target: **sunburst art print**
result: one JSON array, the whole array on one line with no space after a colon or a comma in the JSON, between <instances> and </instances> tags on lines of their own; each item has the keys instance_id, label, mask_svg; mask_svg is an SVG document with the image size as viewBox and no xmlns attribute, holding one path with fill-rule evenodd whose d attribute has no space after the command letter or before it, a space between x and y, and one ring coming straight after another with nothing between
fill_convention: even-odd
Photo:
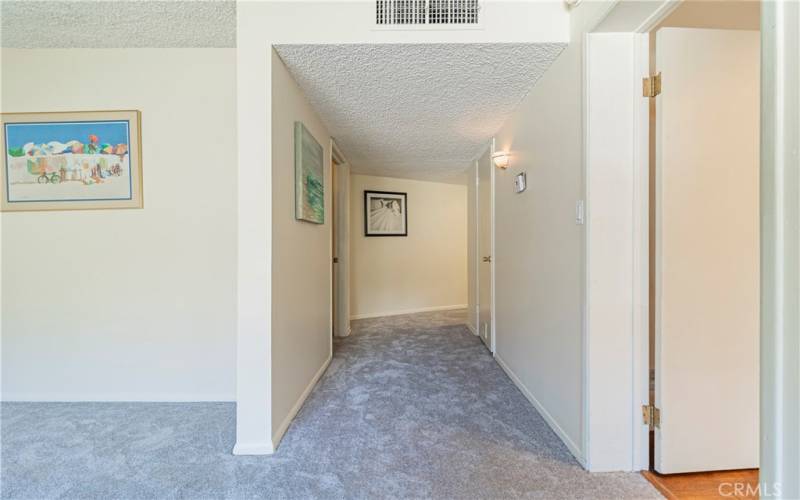
<instances>
[{"instance_id":1,"label":"sunburst art print","mask_svg":"<svg viewBox=\"0 0 800 500\"><path fill-rule=\"evenodd\" d=\"M375 191L364 191L365 236L407 236L407 193Z\"/></svg>"}]
</instances>

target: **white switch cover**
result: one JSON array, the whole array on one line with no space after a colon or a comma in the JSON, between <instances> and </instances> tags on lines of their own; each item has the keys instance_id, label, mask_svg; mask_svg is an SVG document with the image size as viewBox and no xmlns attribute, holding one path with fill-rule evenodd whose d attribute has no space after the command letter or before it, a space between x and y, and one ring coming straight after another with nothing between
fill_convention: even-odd
<instances>
[{"instance_id":1,"label":"white switch cover","mask_svg":"<svg viewBox=\"0 0 800 500\"><path fill-rule=\"evenodd\" d=\"M579 199L576 203L575 219L575 223L579 225L584 225L585 216L584 201Z\"/></svg>"},{"instance_id":2,"label":"white switch cover","mask_svg":"<svg viewBox=\"0 0 800 500\"><path fill-rule=\"evenodd\" d=\"M514 185L516 193L521 193L525 191L527 187L527 183L526 172L521 172L515 176Z\"/></svg>"}]
</instances>

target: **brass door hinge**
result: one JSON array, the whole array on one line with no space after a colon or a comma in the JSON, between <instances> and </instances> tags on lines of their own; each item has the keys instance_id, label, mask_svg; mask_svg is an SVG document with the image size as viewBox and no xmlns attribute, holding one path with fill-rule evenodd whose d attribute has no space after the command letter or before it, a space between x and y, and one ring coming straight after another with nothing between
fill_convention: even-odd
<instances>
[{"instance_id":1,"label":"brass door hinge","mask_svg":"<svg viewBox=\"0 0 800 500\"><path fill-rule=\"evenodd\" d=\"M661 73L659 73L643 79L643 97L655 97L661 93Z\"/></svg>"},{"instance_id":2,"label":"brass door hinge","mask_svg":"<svg viewBox=\"0 0 800 500\"><path fill-rule=\"evenodd\" d=\"M643 423L648 426L652 429L656 428L660 428L660 410L654 406L650 405L643 405L642 408Z\"/></svg>"}]
</instances>

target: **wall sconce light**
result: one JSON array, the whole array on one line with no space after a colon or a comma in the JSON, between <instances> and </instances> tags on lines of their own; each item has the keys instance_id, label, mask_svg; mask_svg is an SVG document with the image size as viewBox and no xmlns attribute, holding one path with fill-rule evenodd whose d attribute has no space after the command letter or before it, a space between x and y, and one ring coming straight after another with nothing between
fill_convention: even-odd
<instances>
[{"instance_id":1,"label":"wall sconce light","mask_svg":"<svg viewBox=\"0 0 800 500\"><path fill-rule=\"evenodd\" d=\"M509 164L509 153L500 151L496 152L492 155L492 159L494 164L497 168L506 169Z\"/></svg>"}]
</instances>

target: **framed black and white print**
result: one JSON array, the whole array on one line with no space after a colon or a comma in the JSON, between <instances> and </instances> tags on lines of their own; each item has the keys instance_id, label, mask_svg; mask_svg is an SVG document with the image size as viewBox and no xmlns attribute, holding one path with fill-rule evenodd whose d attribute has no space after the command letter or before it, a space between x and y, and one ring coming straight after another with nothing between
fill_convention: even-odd
<instances>
[{"instance_id":1,"label":"framed black and white print","mask_svg":"<svg viewBox=\"0 0 800 500\"><path fill-rule=\"evenodd\" d=\"M364 191L364 226L365 236L407 236L407 194L396 192L372 191Z\"/></svg>"}]
</instances>

